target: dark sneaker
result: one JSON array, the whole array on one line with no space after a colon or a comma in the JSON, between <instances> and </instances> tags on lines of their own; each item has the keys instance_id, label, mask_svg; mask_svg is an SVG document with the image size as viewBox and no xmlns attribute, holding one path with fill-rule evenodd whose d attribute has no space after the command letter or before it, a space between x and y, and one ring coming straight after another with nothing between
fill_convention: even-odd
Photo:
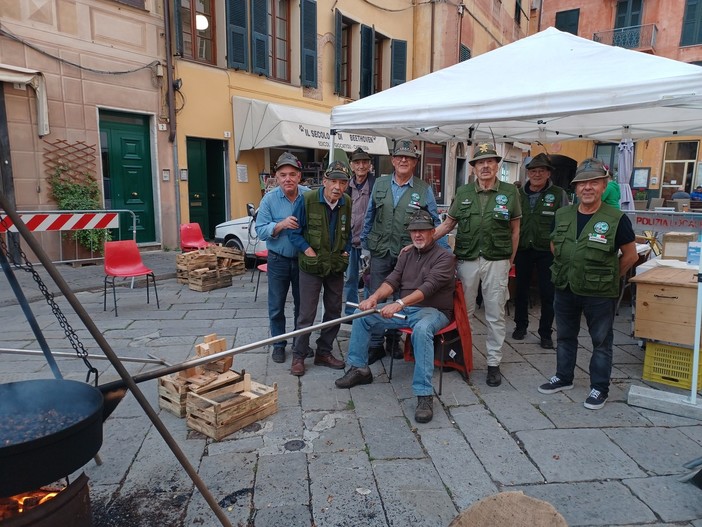
<instances>
[{"instance_id":1,"label":"dark sneaker","mask_svg":"<svg viewBox=\"0 0 702 527\"><path fill-rule=\"evenodd\" d=\"M335 385L339 388L349 388L361 384L369 384L373 382L373 376L369 368L367 367L351 367L344 376L335 381Z\"/></svg>"},{"instance_id":2,"label":"dark sneaker","mask_svg":"<svg viewBox=\"0 0 702 527\"><path fill-rule=\"evenodd\" d=\"M549 337L542 337L541 340L540 344L543 349L553 349L554 345L553 340Z\"/></svg>"},{"instance_id":3,"label":"dark sneaker","mask_svg":"<svg viewBox=\"0 0 702 527\"><path fill-rule=\"evenodd\" d=\"M314 360L315 365L328 367L334 369L344 369L345 365L344 361L340 360L335 357L330 353L317 353Z\"/></svg>"},{"instance_id":4,"label":"dark sneaker","mask_svg":"<svg viewBox=\"0 0 702 527\"><path fill-rule=\"evenodd\" d=\"M285 349L284 347L274 347L272 353L272 360L277 363L284 363L286 358L286 354Z\"/></svg>"},{"instance_id":5,"label":"dark sneaker","mask_svg":"<svg viewBox=\"0 0 702 527\"><path fill-rule=\"evenodd\" d=\"M516 340L523 340L526 336L526 329L517 328L513 331L512 336L512 338Z\"/></svg>"},{"instance_id":6,"label":"dark sneaker","mask_svg":"<svg viewBox=\"0 0 702 527\"><path fill-rule=\"evenodd\" d=\"M415 413L415 421L418 423L426 423L431 421L433 417L433 396L418 396L418 402Z\"/></svg>"},{"instance_id":7,"label":"dark sneaker","mask_svg":"<svg viewBox=\"0 0 702 527\"><path fill-rule=\"evenodd\" d=\"M304 358L301 358L293 356L291 370L291 374L295 376L304 376L305 372Z\"/></svg>"},{"instance_id":8,"label":"dark sneaker","mask_svg":"<svg viewBox=\"0 0 702 527\"><path fill-rule=\"evenodd\" d=\"M567 383L563 381L557 376L554 376L550 378L548 383L543 384L538 387L538 392L545 394L551 394L566 390L571 390L573 387L573 382Z\"/></svg>"},{"instance_id":9,"label":"dark sneaker","mask_svg":"<svg viewBox=\"0 0 702 527\"><path fill-rule=\"evenodd\" d=\"M369 348L368 355L368 365L370 365L381 359L385 356L385 348L382 346L374 346Z\"/></svg>"},{"instance_id":10,"label":"dark sneaker","mask_svg":"<svg viewBox=\"0 0 702 527\"><path fill-rule=\"evenodd\" d=\"M499 366L487 366L487 373L486 384L492 387L496 387L500 385L502 381L502 378Z\"/></svg>"},{"instance_id":11,"label":"dark sneaker","mask_svg":"<svg viewBox=\"0 0 702 527\"><path fill-rule=\"evenodd\" d=\"M596 389L592 388L590 393L588 397L584 403L585 408L593 410L601 409L605 404L609 394L604 394Z\"/></svg>"},{"instance_id":12,"label":"dark sneaker","mask_svg":"<svg viewBox=\"0 0 702 527\"><path fill-rule=\"evenodd\" d=\"M306 356L306 358L313 358L315 355L315 353L313 349L312 348L308 348Z\"/></svg>"}]
</instances>

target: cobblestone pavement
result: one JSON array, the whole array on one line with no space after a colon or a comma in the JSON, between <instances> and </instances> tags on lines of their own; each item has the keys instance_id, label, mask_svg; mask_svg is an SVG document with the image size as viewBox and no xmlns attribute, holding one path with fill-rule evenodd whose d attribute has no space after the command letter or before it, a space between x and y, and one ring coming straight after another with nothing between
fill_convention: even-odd
<instances>
[{"instance_id":1,"label":"cobblestone pavement","mask_svg":"<svg viewBox=\"0 0 702 527\"><path fill-rule=\"evenodd\" d=\"M545 396L535 389L555 371L555 351L541 349L533 331L522 341L511 341L511 321L504 350L502 386L487 388L482 310L473 322L475 368L467 384L456 371L444 374L442 395L435 397L435 419L426 425L413 422L416 401L411 392L412 363L395 362L392 381L388 379L389 359L373 364L374 383L343 391L333 385L340 372L312 365L308 358L307 373L299 378L289 375L290 353L285 364L271 362L269 349L256 349L234 357L234 370L247 370L255 381L279 387L279 409L275 414L217 442L187 428L184 420L158 408L156 380L138 384L234 526L447 526L454 517L477 500L500 491L517 490L552 503L572 526L601 525L678 525L702 527L702 489L678 480L685 462L702 455L702 422L631 406L626 401L630 385L642 385L643 351L631 336L630 309L623 307L616 321L613 385L607 405L597 412L585 409L590 342L582 336L574 390ZM211 332L225 338L233 348L269 337L264 274L256 303L251 272L234 278L234 286L199 294L174 280L175 252L144 253L144 262L156 271L161 308L146 303L143 285L118 289L119 314L116 318L108 297L108 311L103 311L102 266L59 269L116 353L123 357L158 357L173 364L192 356L194 344ZM83 469L90 479L96 526L215 526L220 524L131 393L125 398L105 424L101 467L90 461ZM4 276L0 276L0 348L40 349ZM73 351L29 275L18 277L52 351ZM1 354L0 382L53 377L43 358ZM56 297L91 354L102 353L63 298ZM57 360L64 377L83 380L86 372L82 361L62 358ZM104 383L117 377L109 362L94 360ZM347 353L349 326L342 326L336 354ZM124 364L132 374L154 367L130 362Z\"/></svg>"}]
</instances>

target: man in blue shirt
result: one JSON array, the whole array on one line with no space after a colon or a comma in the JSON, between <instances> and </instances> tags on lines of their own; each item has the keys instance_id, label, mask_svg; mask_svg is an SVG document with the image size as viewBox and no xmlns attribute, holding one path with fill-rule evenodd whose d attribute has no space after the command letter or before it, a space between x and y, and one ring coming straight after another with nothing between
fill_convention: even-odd
<instances>
[{"instance_id":1,"label":"man in blue shirt","mask_svg":"<svg viewBox=\"0 0 702 527\"><path fill-rule=\"evenodd\" d=\"M271 337L286 333L285 306L288 290L291 286L294 303L294 324L298 317L300 305L298 261L298 249L290 242L290 232L300 226L294 214L295 206L302 203L302 193L310 188L300 185L302 169L302 165L293 154L286 152L279 157L275 166L275 175L278 186L263 197L256 218L256 232L260 239L266 242L268 251L268 305ZM279 363L285 362L286 340L273 344L272 361Z\"/></svg>"},{"instance_id":2,"label":"man in blue shirt","mask_svg":"<svg viewBox=\"0 0 702 527\"><path fill-rule=\"evenodd\" d=\"M342 161L333 161L325 173L322 188L304 193L302 202L297 204L294 212L300 227L291 233L290 239L299 251L299 277L301 306L296 325L300 330L311 326L316 316L320 293L323 289L324 312L322 321L327 322L341 317L344 274L349 262L349 252L351 248L351 202L349 196L344 193L349 183L349 168ZM344 369L344 362L333 356L332 349L339 330L339 324L321 330L316 342L315 365L339 369ZM310 333L297 337L293 349L293 356L291 370L292 375L301 376L305 373L304 361L308 354Z\"/></svg>"},{"instance_id":3,"label":"man in blue shirt","mask_svg":"<svg viewBox=\"0 0 702 527\"><path fill-rule=\"evenodd\" d=\"M693 192L690 195L691 200L698 201L702 201L702 186L697 186Z\"/></svg>"}]
</instances>

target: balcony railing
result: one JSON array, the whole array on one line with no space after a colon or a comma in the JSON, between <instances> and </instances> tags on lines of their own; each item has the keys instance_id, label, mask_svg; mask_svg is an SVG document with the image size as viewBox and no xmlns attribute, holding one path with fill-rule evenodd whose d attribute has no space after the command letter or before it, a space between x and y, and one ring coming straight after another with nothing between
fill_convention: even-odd
<instances>
[{"instance_id":1,"label":"balcony railing","mask_svg":"<svg viewBox=\"0 0 702 527\"><path fill-rule=\"evenodd\" d=\"M601 43L630 49L647 50L651 50L655 49L655 43L657 32L657 28L655 24L645 24L647 25L633 26L605 31L597 32L593 34L593 40Z\"/></svg>"}]
</instances>

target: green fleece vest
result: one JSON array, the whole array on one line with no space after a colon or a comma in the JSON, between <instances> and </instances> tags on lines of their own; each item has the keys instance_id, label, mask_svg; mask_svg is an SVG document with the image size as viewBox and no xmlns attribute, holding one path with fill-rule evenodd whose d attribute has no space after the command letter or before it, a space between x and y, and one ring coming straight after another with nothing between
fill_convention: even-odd
<instances>
[{"instance_id":1,"label":"green fleece vest","mask_svg":"<svg viewBox=\"0 0 702 527\"><path fill-rule=\"evenodd\" d=\"M551 236L554 246L554 261L552 267L552 280L556 288L564 290L568 285L572 292L578 295L617 298L619 293L619 261L615 243L615 238L619 222L624 213L603 203L583 229L580 235L576 239L577 227L577 204L559 209L556 214L556 226Z\"/></svg>"},{"instance_id":2,"label":"green fleece vest","mask_svg":"<svg viewBox=\"0 0 702 527\"><path fill-rule=\"evenodd\" d=\"M563 190L557 186L551 184L543 189L533 210L531 209L529 197L523 188L519 190L522 208L522 215L520 223L520 236L518 249L532 249L544 251L550 251L550 235L554 226L556 211L562 207Z\"/></svg>"},{"instance_id":3,"label":"green fleece vest","mask_svg":"<svg viewBox=\"0 0 702 527\"><path fill-rule=\"evenodd\" d=\"M376 181L373 190L372 198L375 208L374 222L368 237L367 244L372 257L382 258L389 254L394 257L398 256L401 249L412 242L407 228L410 219L418 207L425 207L429 185L414 176L412 180L412 187L408 187L400 198L396 207L394 206L392 189L391 185L393 176L390 176L383 176Z\"/></svg>"},{"instance_id":4,"label":"green fleece vest","mask_svg":"<svg viewBox=\"0 0 702 527\"><path fill-rule=\"evenodd\" d=\"M303 236L318 255L314 257L310 257L301 252L298 256L299 268L310 274L324 277L332 273L343 273L347 268L349 261L348 255L342 256L350 236L351 220L351 199L346 195L342 198L344 203L338 203L338 220L336 224L334 242L332 246L330 231L330 224L327 212L327 204L319 201L320 192L315 190L307 192L303 195L307 219L307 223L303 230Z\"/></svg>"},{"instance_id":5,"label":"green fleece vest","mask_svg":"<svg viewBox=\"0 0 702 527\"><path fill-rule=\"evenodd\" d=\"M455 199L456 207L457 232L454 252L459 260L474 260L481 256L487 260L495 261L511 258L513 246L510 224L514 205L519 198L516 187L510 183L499 182L497 192L489 191L485 208L481 210L481 202L479 194L476 190L476 183L469 183L458 188Z\"/></svg>"}]
</instances>

